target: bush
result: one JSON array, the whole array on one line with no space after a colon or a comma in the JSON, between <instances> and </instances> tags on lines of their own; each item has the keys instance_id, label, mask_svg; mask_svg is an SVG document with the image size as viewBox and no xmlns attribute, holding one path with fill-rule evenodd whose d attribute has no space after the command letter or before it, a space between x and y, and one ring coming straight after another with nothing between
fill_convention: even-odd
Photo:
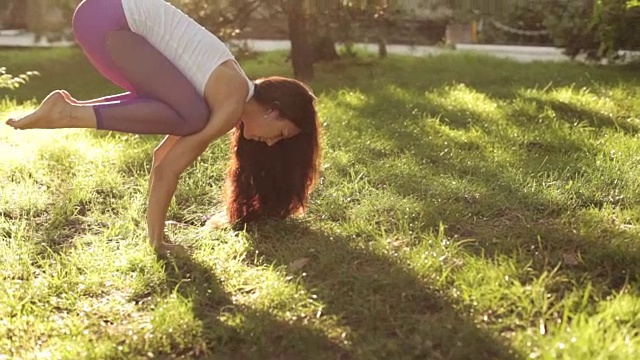
<instances>
[{"instance_id":1,"label":"bush","mask_svg":"<svg viewBox=\"0 0 640 360\"><path fill-rule=\"evenodd\" d=\"M498 17L498 21L503 25L515 29L537 33L535 34L524 34L502 30L490 21L483 22L482 28L479 32L479 40L484 43L498 43L528 45L551 45L552 41L547 34L537 32L544 32L545 28L545 19L547 11L544 5L539 2L533 2L529 3L518 3L506 10L504 15Z\"/></svg>"},{"instance_id":2,"label":"bush","mask_svg":"<svg viewBox=\"0 0 640 360\"><path fill-rule=\"evenodd\" d=\"M221 1L217 0L170 0L170 2L183 11L201 25L217 35L221 40L229 40L237 37L246 28L251 17L258 9L262 2L255 0L236 0L232 1L227 5L223 5Z\"/></svg>"},{"instance_id":3,"label":"bush","mask_svg":"<svg viewBox=\"0 0 640 360\"><path fill-rule=\"evenodd\" d=\"M599 0L595 5L594 10L593 25L596 35L596 39L599 44L598 51L598 55L610 58L615 58L619 49L640 49L640 5L632 6L631 2L627 3L628 0Z\"/></svg>"},{"instance_id":4,"label":"bush","mask_svg":"<svg viewBox=\"0 0 640 360\"><path fill-rule=\"evenodd\" d=\"M598 46L595 32L591 24L592 24L594 0L548 0L543 4L549 11L544 22L550 36L557 47L564 48L567 55L573 58L584 52L588 57L593 58L597 57L597 50Z\"/></svg>"},{"instance_id":5,"label":"bush","mask_svg":"<svg viewBox=\"0 0 640 360\"><path fill-rule=\"evenodd\" d=\"M252 51L244 42L230 42L239 38L242 33L246 30L252 15L255 13L264 2L263 0L234 0L225 5L220 0L168 0L175 6L180 9L202 26L214 34L228 45L237 57L247 57L252 55Z\"/></svg>"},{"instance_id":6,"label":"bush","mask_svg":"<svg viewBox=\"0 0 640 360\"><path fill-rule=\"evenodd\" d=\"M39 75L39 73L32 71L30 71L25 74L20 75L15 77L11 74L7 74L5 67L0 67L0 88L7 88L12 90L16 89L23 84L25 84L30 78L34 76Z\"/></svg>"},{"instance_id":7,"label":"bush","mask_svg":"<svg viewBox=\"0 0 640 360\"><path fill-rule=\"evenodd\" d=\"M605 57L615 59L618 55L618 51L622 49L640 49L640 6L634 6L627 0L546 0L545 7L550 10L545 20L545 25L556 46L564 48L567 55L574 57L584 53L588 58L597 59Z\"/></svg>"}]
</instances>

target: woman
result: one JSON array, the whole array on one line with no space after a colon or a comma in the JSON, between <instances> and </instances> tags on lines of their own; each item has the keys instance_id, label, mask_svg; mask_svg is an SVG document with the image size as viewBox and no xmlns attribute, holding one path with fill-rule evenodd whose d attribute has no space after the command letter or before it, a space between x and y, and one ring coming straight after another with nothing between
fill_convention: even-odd
<instances>
[{"instance_id":1,"label":"woman","mask_svg":"<svg viewBox=\"0 0 640 360\"><path fill-rule=\"evenodd\" d=\"M91 128L140 134L160 134L167 135L154 152L150 181L147 218L149 240L156 250L171 250L172 246L164 241L165 219L181 173L205 151L210 142L233 130L231 163L227 175L227 218L232 223L245 223L269 217L284 218L304 209L316 177L319 153L317 116L314 96L304 84L292 79L273 77L250 81L225 45L218 39L180 11L163 0L85 0L77 8L72 21L76 40L90 61L101 74L127 91L123 94L86 101L78 101L62 90L52 92L36 111L20 119L10 119L5 123L17 129L52 128Z\"/></svg>"}]
</instances>

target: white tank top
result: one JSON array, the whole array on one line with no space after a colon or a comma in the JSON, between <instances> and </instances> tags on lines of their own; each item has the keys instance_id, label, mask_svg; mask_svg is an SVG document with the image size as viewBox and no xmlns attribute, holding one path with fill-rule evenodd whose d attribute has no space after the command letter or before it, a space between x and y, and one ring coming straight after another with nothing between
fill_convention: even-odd
<instances>
[{"instance_id":1,"label":"white tank top","mask_svg":"<svg viewBox=\"0 0 640 360\"><path fill-rule=\"evenodd\" d=\"M204 96L206 82L213 71L224 62L228 60L236 61L233 55L223 42L181 11L163 0L121 0L129 27L134 32L142 36L174 64L194 86L199 93ZM249 86L248 100L254 95L254 85L238 65L238 67L244 74Z\"/></svg>"}]
</instances>

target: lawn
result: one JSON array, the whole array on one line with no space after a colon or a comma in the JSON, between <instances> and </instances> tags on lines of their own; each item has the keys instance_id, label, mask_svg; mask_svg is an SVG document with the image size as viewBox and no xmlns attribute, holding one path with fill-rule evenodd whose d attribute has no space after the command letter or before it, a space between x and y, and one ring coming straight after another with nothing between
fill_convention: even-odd
<instances>
[{"instance_id":1,"label":"lawn","mask_svg":"<svg viewBox=\"0 0 640 360\"><path fill-rule=\"evenodd\" d=\"M476 55L456 54L418 59L394 56L382 61L366 57L318 67L314 84L324 127L322 176L306 215L283 222L262 223L242 231L202 229L207 216L219 207L228 148L226 138L212 144L206 154L185 173L169 213L171 238L192 250L191 257L159 259L147 248L145 234L146 188L152 150L160 138L83 130L15 131L2 124L0 133L0 359L529 359L639 359L640 351L640 69L547 63L523 64ZM31 108L54 88L65 88L81 100L118 91L99 77L76 49L0 51L0 63L14 73L36 70L42 74L8 96L0 105L2 118ZM243 62L250 76L291 73L282 53L271 53Z\"/></svg>"}]
</instances>

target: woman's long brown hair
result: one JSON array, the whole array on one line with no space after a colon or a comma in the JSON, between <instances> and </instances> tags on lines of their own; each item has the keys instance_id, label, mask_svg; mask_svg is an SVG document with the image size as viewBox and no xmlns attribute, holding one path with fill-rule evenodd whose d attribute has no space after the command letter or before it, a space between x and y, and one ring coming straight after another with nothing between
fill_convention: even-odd
<instances>
[{"instance_id":1,"label":"woman's long brown hair","mask_svg":"<svg viewBox=\"0 0 640 360\"><path fill-rule=\"evenodd\" d=\"M278 110L281 116L291 121L300 129L301 133L270 146L262 142L248 140L243 137L243 124L239 124L234 131L231 142L231 159L226 178L226 202L228 221L236 226L268 218L282 219L305 210L312 189L317 177L320 153L319 140L319 124L315 104L315 97L307 86L296 80L278 77L271 77L256 81L254 100L263 106Z\"/></svg>"}]
</instances>

